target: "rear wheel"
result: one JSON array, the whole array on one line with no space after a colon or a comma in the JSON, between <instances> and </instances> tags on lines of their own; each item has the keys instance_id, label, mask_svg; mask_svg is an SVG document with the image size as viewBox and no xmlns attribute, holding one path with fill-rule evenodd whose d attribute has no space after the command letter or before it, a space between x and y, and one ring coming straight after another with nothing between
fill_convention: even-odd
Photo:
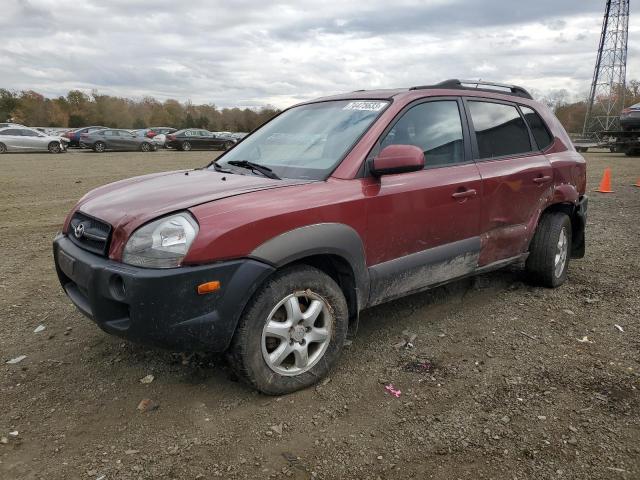
<instances>
[{"instance_id":1,"label":"rear wheel","mask_svg":"<svg viewBox=\"0 0 640 480\"><path fill-rule=\"evenodd\" d=\"M223 147L225 151L230 149L234 146L234 142L228 141L223 144Z\"/></svg>"},{"instance_id":2,"label":"rear wheel","mask_svg":"<svg viewBox=\"0 0 640 480\"><path fill-rule=\"evenodd\" d=\"M105 151L106 149L106 144L103 142L102 142L99 141L94 144L93 149L96 152L100 153Z\"/></svg>"},{"instance_id":3,"label":"rear wheel","mask_svg":"<svg viewBox=\"0 0 640 480\"><path fill-rule=\"evenodd\" d=\"M338 360L346 337L348 322L348 312L346 300L340 288L333 279L320 270L307 266L296 266L278 272L259 289L246 307L234 337L228 356L231 364L238 374L250 384L265 394L278 395L289 393L312 385L326 375Z\"/></svg>"},{"instance_id":4,"label":"rear wheel","mask_svg":"<svg viewBox=\"0 0 640 480\"><path fill-rule=\"evenodd\" d=\"M145 142L141 144L140 149L143 152L147 152L151 151L151 146L149 143Z\"/></svg>"},{"instance_id":5,"label":"rear wheel","mask_svg":"<svg viewBox=\"0 0 640 480\"><path fill-rule=\"evenodd\" d=\"M566 281L571 248L572 232L571 222L569 216L561 212L553 212L542 215L530 246L530 253L526 263L526 270L530 280L535 284L552 288L558 287Z\"/></svg>"},{"instance_id":6,"label":"rear wheel","mask_svg":"<svg viewBox=\"0 0 640 480\"><path fill-rule=\"evenodd\" d=\"M61 146L59 142L50 142L48 146L48 150L50 153L54 153L56 154L61 152L62 150Z\"/></svg>"},{"instance_id":7,"label":"rear wheel","mask_svg":"<svg viewBox=\"0 0 640 480\"><path fill-rule=\"evenodd\" d=\"M5 145L6 144L0 143L0 154L6 153L7 149Z\"/></svg>"},{"instance_id":8,"label":"rear wheel","mask_svg":"<svg viewBox=\"0 0 640 480\"><path fill-rule=\"evenodd\" d=\"M180 149L183 151L190 151L192 148L191 144L189 141L186 141L182 142Z\"/></svg>"}]
</instances>

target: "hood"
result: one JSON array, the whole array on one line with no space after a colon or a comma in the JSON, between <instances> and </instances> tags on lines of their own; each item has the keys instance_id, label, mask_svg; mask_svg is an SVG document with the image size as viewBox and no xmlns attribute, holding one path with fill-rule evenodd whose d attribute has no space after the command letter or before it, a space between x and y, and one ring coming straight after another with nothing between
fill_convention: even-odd
<instances>
[{"instance_id":1,"label":"hood","mask_svg":"<svg viewBox=\"0 0 640 480\"><path fill-rule=\"evenodd\" d=\"M216 200L265 189L281 188L309 182L305 180L277 180L251 175L225 174L206 169L197 170L166 172L131 178L103 186L91 191L82 198L74 210L78 210L109 223L116 229L122 226L133 223L127 230L135 229L140 225L159 216Z\"/></svg>"}]
</instances>

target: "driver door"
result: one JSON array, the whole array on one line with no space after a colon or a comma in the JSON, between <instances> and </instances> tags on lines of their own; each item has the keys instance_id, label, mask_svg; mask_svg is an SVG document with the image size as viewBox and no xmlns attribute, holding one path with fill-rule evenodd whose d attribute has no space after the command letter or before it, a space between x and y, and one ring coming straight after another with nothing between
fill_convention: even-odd
<instances>
[{"instance_id":1,"label":"driver door","mask_svg":"<svg viewBox=\"0 0 640 480\"><path fill-rule=\"evenodd\" d=\"M391 144L406 144L418 146L425 153L425 169L420 171L372 178L365 190L367 222L366 253L371 275L371 304L378 303L471 273L476 269L480 248L481 179L478 169L472 158L468 128L461 114L465 110L460 99L446 97L427 101L409 106L383 137L374 153Z\"/></svg>"}]
</instances>

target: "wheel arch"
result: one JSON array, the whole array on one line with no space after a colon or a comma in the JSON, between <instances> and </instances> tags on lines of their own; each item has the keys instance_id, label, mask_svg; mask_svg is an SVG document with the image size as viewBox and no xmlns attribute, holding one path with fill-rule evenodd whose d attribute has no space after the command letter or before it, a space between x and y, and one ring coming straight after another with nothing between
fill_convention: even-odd
<instances>
[{"instance_id":1,"label":"wheel arch","mask_svg":"<svg viewBox=\"0 0 640 480\"><path fill-rule=\"evenodd\" d=\"M550 204L545 209L541 211L536 223L536 229L539 224L542 217L546 214L557 212L566 214L570 218L572 227L571 238L571 258L583 258L585 251L585 234L586 220L585 216L580 214L579 209L577 204L570 201L562 201Z\"/></svg>"},{"instance_id":2,"label":"wheel arch","mask_svg":"<svg viewBox=\"0 0 640 480\"><path fill-rule=\"evenodd\" d=\"M361 238L353 228L345 224L333 223L323 223L296 228L266 241L252 252L251 257L270 264L279 269L297 264L309 265L319 269L335 280L345 295L349 309L350 323L348 335L352 336L356 333L359 312L367 303L369 292L369 280L366 266L364 248Z\"/></svg>"}]
</instances>

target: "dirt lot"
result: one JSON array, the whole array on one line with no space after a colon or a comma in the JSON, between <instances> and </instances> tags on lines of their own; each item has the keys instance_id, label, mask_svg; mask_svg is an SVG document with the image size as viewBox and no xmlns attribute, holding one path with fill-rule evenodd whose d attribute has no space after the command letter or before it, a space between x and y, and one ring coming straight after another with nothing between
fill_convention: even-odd
<instances>
[{"instance_id":1,"label":"dirt lot","mask_svg":"<svg viewBox=\"0 0 640 480\"><path fill-rule=\"evenodd\" d=\"M219 357L187 357L134 345L105 334L73 308L58 285L53 266L51 241L73 203L90 188L132 175L204 164L213 154L164 152L101 155L73 151L64 155L4 155L0 157L0 312L0 445L0 479L143 479L276 478L595 479L640 479L640 260L640 189L630 185L640 177L640 160L613 154L588 154L590 191L587 258L571 263L568 284L556 290L531 288L516 269L494 273L364 311L359 334L328 381L315 388L280 398L265 397L239 384ZM605 165L612 167L614 194L593 193ZM136 407L144 397L160 403L157 410L141 414ZM417 335L413 348L397 348L404 331ZM388 382L403 392L398 399L384 392ZM28 357L18 364L4 363L20 354ZM156 377L149 385L139 381L149 373ZM34 334L40 324L47 329Z\"/></svg>"}]
</instances>

